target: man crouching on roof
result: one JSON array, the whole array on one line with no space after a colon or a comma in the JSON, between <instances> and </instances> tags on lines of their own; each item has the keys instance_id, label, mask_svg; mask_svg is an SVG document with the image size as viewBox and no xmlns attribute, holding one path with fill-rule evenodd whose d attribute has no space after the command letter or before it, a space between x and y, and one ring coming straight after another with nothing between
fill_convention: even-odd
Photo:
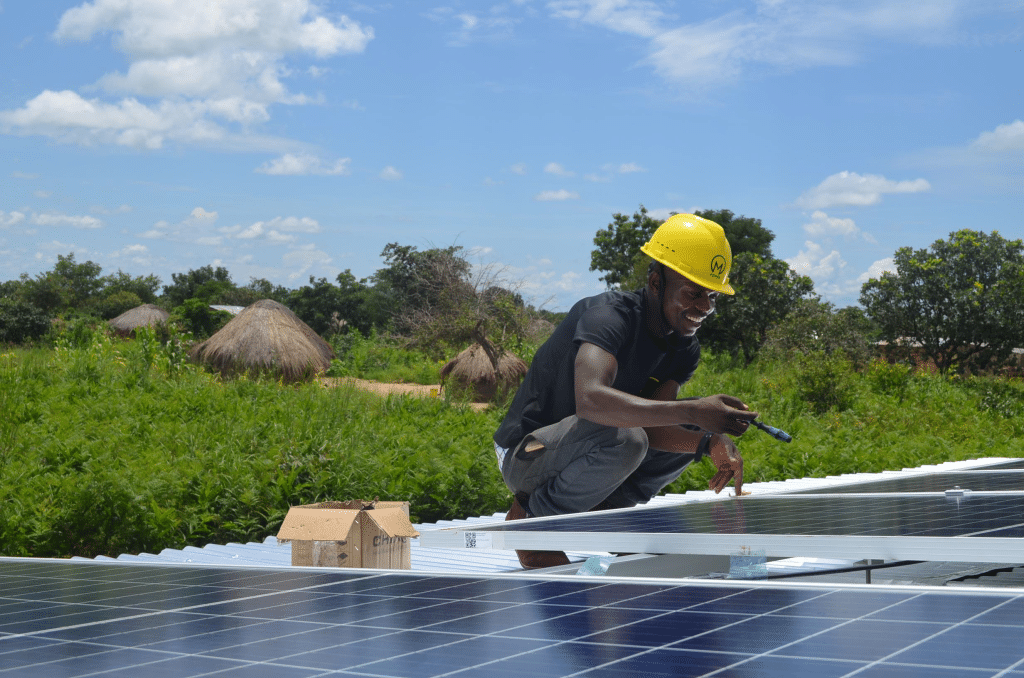
<instances>
[{"instance_id":1,"label":"man crouching on roof","mask_svg":"<svg viewBox=\"0 0 1024 678\"><path fill-rule=\"evenodd\" d=\"M654 497L692 462L708 455L718 469L709 486L718 493L734 478L736 495L742 493L743 459L733 442L723 434L742 435L757 415L736 397L724 395L679 400L676 395L696 370L701 350L695 335L702 322L714 311L719 294L735 294L728 280L732 259L731 249L721 225L693 214L676 214L663 223L640 250L652 258L646 288L633 292L610 291L578 301L537 353L494 439L503 479L516 498L505 520L635 506ZM526 570L568 564L563 551L519 551L519 560Z\"/></svg>"}]
</instances>

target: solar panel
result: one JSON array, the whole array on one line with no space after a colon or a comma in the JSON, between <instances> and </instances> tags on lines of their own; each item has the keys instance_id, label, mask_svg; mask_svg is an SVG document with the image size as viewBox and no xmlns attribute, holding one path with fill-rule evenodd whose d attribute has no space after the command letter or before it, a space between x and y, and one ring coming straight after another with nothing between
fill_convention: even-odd
<instances>
[{"instance_id":1,"label":"solar panel","mask_svg":"<svg viewBox=\"0 0 1024 678\"><path fill-rule=\"evenodd\" d=\"M1011 460L989 464L977 467L980 470L992 470L996 469L1000 470L1019 469L1024 469L1024 459L1011 459Z\"/></svg>"},{"instance_id":2,"label":"solar panel","mask_svg":"<svg viewBox=\"0 0 1024 678\"><path fill-rule=\"evenodd\" d=\"M125 675L153 678L201 675L304 677L335 675L388 677L477 676L520 678L674 676L904 676L908 677L1024 675L1024 595L1002 592L817 586L727 582L685 583L574 577L483 576L463 577L357 571L251 570L0 559L0 676L80 676Z\"/></svg>"},{"instance_id":3,"label":"solar panel","mask_svg":"<svg viewBox=\"0 0 1024 678\"><path fill-rule=\"evenodd\" d=\"M977 562L1024 562L1024 494L972 495L958 497L924 494L864 496L804 495L768 495L626 510L598 512L500 523L463 530L441 530L422 534L420 543L427 546L480 546L500 548L603 550L615 552L671 553L731 555L746 548L772 556L905 559Z\"/></svg>"},{"instance_id":4,"label":"solar panel","mask_svg":"<svg viewBox=\"0 0 1024 678\"><path fill-rule=\"evenodd\" d=\"M1024 470L997 471L979 470L926 474L920 475L896 474L888 478L871 480L842 485L795 491L794 494L837 494L860 493L897 493L944 492L955 488L968 489L974 492L1024 492Z\"/></svg>"}]
</instances>

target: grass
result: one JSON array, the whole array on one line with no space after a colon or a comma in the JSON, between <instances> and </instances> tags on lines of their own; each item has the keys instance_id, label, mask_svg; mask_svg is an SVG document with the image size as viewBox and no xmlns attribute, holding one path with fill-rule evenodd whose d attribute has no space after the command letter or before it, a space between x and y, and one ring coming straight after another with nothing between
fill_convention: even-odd
<instances>
[{"instance_id":1,"label":"grass","mask_svg":"<svg viewBox=\"0 0 1024 678\"><path fill-rule=\"evenodd\" d=\"M0 356L0 494L0 554L11 556L117 555L216 542L258 540L275 533L289 505L332 499L410 500L414 521L432 521L505 511L511 499L496 468L491 438L505 411L500 405L481 412L444 399L376 396L347 387L287 386L269 379L223 381L184 362L181 347L93 336L52 349L10 350ZM985 456L1024 456L1024 388L1019 380L953 379L911 374L878 364L863 372L809 374L799 363L741 368L709 355L683 395L736 394L761 413L763 420L793 434L795 442L785 445L754 429L738 440L749 482L894 469ZM411 371L436 375L436 364L376 342L361 339L346 367L352 376L398 382ZM683 475L666 490L705 489L713 468L707 462ZM831 389L846 389L848 408L820 410Z\"/></svg>"}]
</instances>

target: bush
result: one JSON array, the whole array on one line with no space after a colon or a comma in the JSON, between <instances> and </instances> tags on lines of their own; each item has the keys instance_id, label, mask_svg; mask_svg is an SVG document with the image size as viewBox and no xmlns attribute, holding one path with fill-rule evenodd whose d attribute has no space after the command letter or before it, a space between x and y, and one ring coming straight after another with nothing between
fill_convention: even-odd
<instances>
[{"instance_id":1,"label":"bush","mask_svg":"<svg viewBox=\"0 0 1024 678\"><path fill-rule=\"evenodd\" d=\"M94 303L95 312L105 320L110 320L133 308L135 308L143 303L140 297L133 292L125 291L117 291L98 300Z\"/></svg>"},{"instance_id":2,"label":"bush","mask_svg":"<svg viewBox=\"0 0 1024 678\"><path fill-rule=\"evenodd\" d=\"M850 408L854 400L854 382L851 362L840 353L826 354L822 352L810 352L799 361L799 371L797 376L798 394L817 415L830 410L842 411Z\"/></svg>"},{"instance_id":3,"label":"bush","mask_svg":"<svg viewBox=\"0 0 1024 678\"><path fill-rule=\"evenodd\" d=\"M848 308L835 310L831 304L814 300L801 300L786 318L770 329L761 351L761 357L770 361L785 360L795 353L806 354L817 351L829 354L837 352L842 354L858 368L866 364L873 353L872 336L873 329L858 308Z\"/></svg>"},{"instance_id":4,"label":"bush","mask_svg":"<svg viewBox=\"0 0 1024 678\"><path fill-rule=\"evenodd\" d=\"M908 365L898 363L892 364L882 359L876 359L869 365L866 376L872 390L878 393L897 397L901 403L906 397L914 369Z\"/></svg>"},{"instance_id":5,"label":"bush","mask_svg":"<svg viewBox=\"0 0 1024 678\"><path fill-rule=\"evenodd\" d=\"M194 298L185 301L182 305L175 308L171 320L180 323L186 332L190 333L198 340L209 338L231 320L232 316L229 312L213 309L205 300Z\"/></svg>"},{"instance_id":6,"label":"bush","mask_svg":"<svg viewBox=\"0 0 1024 678\"><path fill-rule=\"evenodd\" d=\"M50 329L50 318L40 309L28 302L14 299L0 299L0 342L7 343L22 343L41 338Z\"/></svg>"},{"instance_id":7,"label":"bush","mask_svg":"<svg viewBox=\"0 0 1024 678\"><path fill-rule=\"evenodd\" d=\"M979 396L978 409L985 412L990 412L1007 419L1011 419L1024 416L1024 385L1018 380L1007 380L988 377L970 377L961 382L966 389L973 392Z\"/></svg>"}]
</instances>

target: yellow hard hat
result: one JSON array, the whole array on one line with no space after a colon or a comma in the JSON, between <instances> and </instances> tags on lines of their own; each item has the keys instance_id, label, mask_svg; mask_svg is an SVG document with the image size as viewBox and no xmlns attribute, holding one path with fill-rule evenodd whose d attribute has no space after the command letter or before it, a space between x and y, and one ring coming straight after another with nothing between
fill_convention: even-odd
<instances>
[{"instance_id":1,"label":"yellow hard hat","mask_svg":"<svg viewBox=\"0 0 1024 678\"><path fill-rule=\"evenodd\" d=\"M720 225L710 220L691 214L676 214L661 224L646 244L641 247L642 252L694 282L709 289L732 296L736 292L728 282L732 259L731 248Z\"/></svg>"}]
</instances>

